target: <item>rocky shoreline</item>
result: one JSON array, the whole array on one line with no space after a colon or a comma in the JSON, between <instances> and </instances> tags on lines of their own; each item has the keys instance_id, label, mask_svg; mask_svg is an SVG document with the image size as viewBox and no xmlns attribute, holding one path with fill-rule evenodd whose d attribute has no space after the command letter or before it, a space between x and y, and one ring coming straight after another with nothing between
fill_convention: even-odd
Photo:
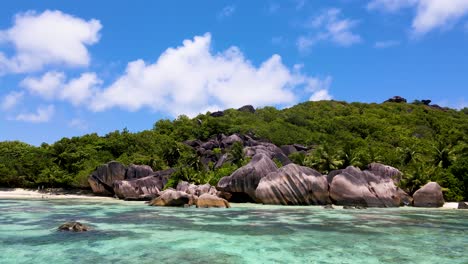
<instances>
[{"instance_id":1,"label":"rocky shoreline","mask_svg":"<svg viewBox=\"0 0 468 264\"><path fill-rule=\"evenodd\" d=\"M214 164L220 166L229 161L229 156L213 151L215 148L228 149L236 142L242 143L244 155L251 158L249 163L220 179L215 187L208 184L198 186L185 182L180 182L174 190L166 186L175 168L155 172L147 165L131 165L127 167L115 161L99 166L89 177L90 186L95 194L113 196L127 200L148 200L150 205L163 206L229 207L229 202L248 202L277 205L335 205L351 207L396 207L403 206L428 207L441 207L445 204L441 187L435 182L429 182L411 196L397 186L403 175L398 169L383 164L375 163L369 164L365 170L350 166L344 169L332 171L325 175L313 169L292 163L287 156L296 152L306 152L309 148L296 144L279 147L269 142L254 139L245 135L234 134L229 136L220 135L205 142L197 140L184 142L195 149L204 164ZM274 161L279 161L282 166L278 166ZM467 203L460 203L461 208Z\"/></svg>"}]
</instances>

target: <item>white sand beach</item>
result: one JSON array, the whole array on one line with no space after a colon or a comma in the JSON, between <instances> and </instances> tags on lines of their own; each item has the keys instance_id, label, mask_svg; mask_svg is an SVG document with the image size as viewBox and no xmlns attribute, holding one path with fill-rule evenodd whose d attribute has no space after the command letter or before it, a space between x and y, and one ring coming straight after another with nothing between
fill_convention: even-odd
<instances>
[{"instance_id":1,"label":"white sand beach","mask_svg":"<svg viewBox=\"0 0 468 264\"><path fill-rule=\"evenodd\" d=\"M66 194L50 192L41 191L29 189L15 188L10 189L6 188L0 188L0 199L83 199L106 200L118 200L111 197L95 196L91 194Z\"/></svg>"}]
</instances>

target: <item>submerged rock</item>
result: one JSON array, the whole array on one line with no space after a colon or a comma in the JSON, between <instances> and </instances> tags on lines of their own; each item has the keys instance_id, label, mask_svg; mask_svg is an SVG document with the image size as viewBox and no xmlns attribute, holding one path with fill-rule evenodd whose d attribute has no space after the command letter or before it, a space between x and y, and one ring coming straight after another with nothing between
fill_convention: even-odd
<instances>
[{"instance_id":1,"label":"submerged rock","mask_svg":"<svg viewBox=\"0 0 468 264\"><path fill-rule=\"evenodd\" d=\"M413 199L414 199L413 203L415 207L441 207L443 206L445 202L443 198L442 189L438 183L436 182L429 182L418 190L413 194Z\"/></svg>"},{"instance_id":2,"label":"submerged rock","mask_svg":"<svg viewBox=\"0 0 468 264\"><path fill-rule=\"evenodd\" d=\"M91 229L87 226L79 222L66 222L58 227L58 231L62 231L81 232L85 232Z\"/></svg>"},{"instance_id":3,"label":"submerged rock","mask_svg":"<svg viewBox=\"0 0 468 264\"><path fill-rule=\"evenodd\" d=\"M241 196L244 198L249 198L254 201L259 202L255 194L255 191L261 179L269 173L277 170L276 164L265 154L261 153L255 155L249 163L233 172L230 176L223 177L218 183L216 188L220 191L232 193L234 199L236 195Z\"/></svg>"},{"instance_id":4,"label":"submerged rock","mask_svg":"<svg viewBox=\"0 0 468 264\"><path fill-rule=\"evenodd\" d=\"M227 200L224 199L208 193L205 193L196 199L196 203L195 203L197 208L230 208L230 205Z\"/></svg>"},{"instance_id":5,"label":"submerged rock","mask_svg":"<svg viewBox=\"0 0 468 264\"><path fill-rule=\"evenodd\" d=\"M149 205L154 206L178 206L182 207L186 205L190 206L194 204L195 203L195 199L194 195L189 194L185 192L173 190L174 189L169 189L159 193L159 196L153 199L149 204Z\"/></svg>"},{"instance_id":6,"label":"submerged rock","mask_svg":"<svg viewBox=\"0 0 468 264\"><path fill-rule=\"evenodd\" d=\"M294 164L288 164L277 171L269 173L267 176L261 179L255 193L258 200L265 204L292 205L324 205L330 203L327 178L318 172L310 168L301 166Z\"/></svg>"}]
</instances>

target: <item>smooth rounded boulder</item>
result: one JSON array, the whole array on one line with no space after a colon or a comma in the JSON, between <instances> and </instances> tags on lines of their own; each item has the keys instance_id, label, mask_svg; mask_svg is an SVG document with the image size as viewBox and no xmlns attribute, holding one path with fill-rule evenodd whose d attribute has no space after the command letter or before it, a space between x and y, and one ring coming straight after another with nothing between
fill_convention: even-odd
<instances>
[{"instance_id":1,"label":"smooth rounded boulder","mask_svg":"<svg viewBox=\"0 0 468 264\"><path fill-rule=\"evenodd\" d=\"M185 193L185 192L178 191L171 189L169 189L159 193L159 196L153 199L149 204L151 206L173 206L177 207L188 206L193 205L195 201L195 197L193 195Z\"/></svg>"},{"instance_id":2,"label":"smooth rounded boulder","mask_svg":"<svg viewBox=\"0 0 468 264\"><path fill-rule=\"evenodd\" d=\"M413 203L415 207L441 207L443 206L445 202L443 198L442 189L440 185L436 182L429 182L418 190L413 194Z\"/></svg>"},{"instance_id":3,"label":"smooth rounded boulder","mask_svg":"<svg viewBox=\"0 0 468 264\"><path fill-rule=\"evenodd\" d=\"M249 199L252 201L259 202L255 194L255 191L261 179L269 173L277 170L276 164L265 154L260 153L255 155L249 163L233 172L230 176L223 177L217 184L216 189L224 192L228 192L232 194L232 199L237 200L236 197L241 197L243 199Z\"/></svg>"},{"instance_id":4,"label":"smooth rounded boulder","mask_svg":"<svg viewBox=\"0 0 468 264\"><path fill-rule=\"evenodd\" d=\"M195 203L197 208L230 208L230 205L227 200L224 199L208 193L204 193L206 194L203 194L197 198Z\"/></svg>"},{"instance_id":5,"label":"smooth rounded boulder","mask_svg":"<svg viewBox=\"0 0 468 264\"><path fill-rule=\"evenodd\" d=\"M390 174L386 174L381 170L366 170L362 171L358 168L350 166L345 169L337 171L333 171L328 175L330 186L330 197L335 204L340 205L374 207L397 207L404 203L401 199L405 198L402 191L396 186L393 179Z\"/></svg>"},{"instance_id":6,"label":"smooth rounded boulder","mask_svg":"<svg viewBox=\"0 0 468 264\"><path fill-rule=\"evenodd\" d=\"M301 166L294 164L289 164L282 167L276 172L271 172L265 177L261 179L256 190L256 196L263 204L292 205L324 205L330 203L327 178L320 173L310 168Z\"/></svg>"}]
</instances>

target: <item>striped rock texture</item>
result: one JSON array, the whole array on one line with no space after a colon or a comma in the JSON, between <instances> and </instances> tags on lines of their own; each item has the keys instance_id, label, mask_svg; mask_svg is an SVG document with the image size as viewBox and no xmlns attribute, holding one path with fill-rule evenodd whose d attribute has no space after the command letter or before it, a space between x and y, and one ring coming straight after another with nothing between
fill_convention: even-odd
<instances>
[{"instance_id":1,"label":"striped rock texture","mask_svg":"<svg viewBox=\"0 0 468 264\"><path fill-rule=\"evenodd\" d=\"M294 164L290 164L280 168L277 172L269 173L266 177L262 178L256 190L256 196L263 204L292 205L321 205L330 203L327 178L311 168L301 166Z\"/></svg>"},{"instance_id":2,"label":"striped rock texture","mask_svg":"<svg viewBox=\"0 0 468 264\"><path fill-rule=\"evenodd\" d=\"M271 172L275 172L277 169L276 165L266 154L260 153L256 154L248 164L238 169L229 176L223 177L218 183L216 188L220 191L227 192L231 193L235 201L236 196L241 197L250 198L251 201L259 202L255 194L255 191L261 179Z\"/></svg>"},{"instance_id":3,"label":"striped rock texture","mask_svg":"<svg viewBox=\"0 0 468 264\"><path fill-rule=\"evenodd\" d=\"M382 170L369 170L361 171L360 169L349 165L346 169L334 172L329 175L330 190L330 197L335 204L342 205L377 207L395 207L403 204L404 192L394 185L393 178L385 174L380 173Z\"/></svg>"},{"instance_id":4,"label":"striped rock texture","mask_svg":"<svg viewBox=\"0 0 468 264\"><path fill-rule=\"evenodd\" d=\"M137 179L121 180L114 181L113 186L113 190L115 194L121 199L142 200L147 200L152 198L155 196L163 189L172 173L176 170L173 169L165 170L154 172L149 176Z\"/></svg>"}]
</instances>

